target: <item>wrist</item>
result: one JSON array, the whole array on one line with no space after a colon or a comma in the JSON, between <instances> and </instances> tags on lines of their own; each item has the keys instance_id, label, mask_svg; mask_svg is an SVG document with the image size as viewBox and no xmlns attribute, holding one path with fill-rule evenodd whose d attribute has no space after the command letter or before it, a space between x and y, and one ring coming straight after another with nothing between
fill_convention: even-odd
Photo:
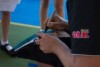
<instances>
[{"instance_id":1,"label":"wrist","mask_svg":"<svg viewBox=\"0 0 100 67\"><path fill-rule=\"evenodd\" d=\"M63 43L61 44L59 44L56 48L54 54L57 54L55 55L60 56L58 55L64 53L71 54L71 51L69 47Z\"/></svg>"}]
</instances>

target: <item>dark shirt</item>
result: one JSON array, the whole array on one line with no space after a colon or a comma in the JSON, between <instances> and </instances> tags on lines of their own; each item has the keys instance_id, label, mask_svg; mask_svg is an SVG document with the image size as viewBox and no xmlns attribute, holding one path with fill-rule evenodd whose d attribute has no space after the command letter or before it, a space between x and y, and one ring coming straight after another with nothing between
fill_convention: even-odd
<instances>
[{"instance_id":1,"label":"dark shirt","mask_svg":"<svg viewBox=\"0 0 100 67\"><path fill-rule=\"evenodd\" d=\"M78 54L93 55L100 55L100 44L99 40L100 36L100 29L99 31L100 27L99 25L100 21L100 7L99 0L68 0L68 17L70 25L71 38L72 48L71 46L72 50L73 55L74 54Z\"/></svg>"}]
</instances>

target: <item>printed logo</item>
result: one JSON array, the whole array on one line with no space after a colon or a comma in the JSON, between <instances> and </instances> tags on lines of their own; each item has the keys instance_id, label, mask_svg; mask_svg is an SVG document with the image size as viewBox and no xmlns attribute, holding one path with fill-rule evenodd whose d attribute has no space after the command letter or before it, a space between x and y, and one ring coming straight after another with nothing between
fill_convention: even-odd
<instances>
[{"instance_id":1,"label":"printed logo","mask_svg":"<svg viewBox=\"0 0 100 67\"><path fill-rule=\"evenodd\" d=\"M72 33L72 37L75 38L89 38L89 34L88 36L89 32L89 29L82 29L79 31L73 31Z\"/></svg>"}]
</instances>

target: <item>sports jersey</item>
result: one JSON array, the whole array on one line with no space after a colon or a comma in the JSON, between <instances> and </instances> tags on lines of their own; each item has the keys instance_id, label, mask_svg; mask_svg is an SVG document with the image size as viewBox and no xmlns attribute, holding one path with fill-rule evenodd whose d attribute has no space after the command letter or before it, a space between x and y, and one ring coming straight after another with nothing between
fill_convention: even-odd
<instances>
[{"instance_id":1,"label":"sports jersey","mask_svg":"<svg viewBox=\"0 0 100 67\"><path fill-rule=\"evenodd\" d=\"M69 16L70 29L71 35L72 51L72 54L92 55L100 55L100 44L99 40L100 36L100 29L99 31L100 27L99 25L100 21L100 7L99 0L69 0L69 10L68 12L70 13L68 14Z\"/></svg>"}]
</instances>

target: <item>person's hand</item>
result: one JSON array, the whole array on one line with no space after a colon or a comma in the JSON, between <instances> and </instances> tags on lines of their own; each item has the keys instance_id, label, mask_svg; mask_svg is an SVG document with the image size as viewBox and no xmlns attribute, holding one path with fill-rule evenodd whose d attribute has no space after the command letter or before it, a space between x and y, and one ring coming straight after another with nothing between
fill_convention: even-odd
<instances>
[{"instance_id":1,"label":"person's hand","mask_svg":"<svg viewBox=\"0 0 100 67\"><path fill-rule=\"evenodd\" d=\"M48 27L56 31L62 31L66 29L66 30L69 29L65 27L68 26L64 24L66 23L60 22L48 22L47 24L47 28Z\"/></svg>"},{"instance_id":2,"label":"person's hand","mask_svg":"<svg viewBox=\"0 0 100 67\"><path fill-rule=\"evenodd\" d=\"M62 41L61 41L55 36L42 33L38 33L38 36L41 38L35 41L38 42L41 50L45 53L56 53L60 46L61 48L62 44Z\"/></svg>"},{"instance_id":3,"label":"person's hand","mask_svg":"<svg viewBox=\"0 0 100 67\"><path fill-rule=\"evenodd\" d=\"M50 22L49 20L51 19L47 19L47 24L46 22L47 26L48 27L52 29L57 31L58 30L64 30L64 29L68 30L69 28L69 26L68 21L56 14L55 14L52 20ZM48 23L48 21L49 21L49 22Z\"/></svg>"}]
</instances>

